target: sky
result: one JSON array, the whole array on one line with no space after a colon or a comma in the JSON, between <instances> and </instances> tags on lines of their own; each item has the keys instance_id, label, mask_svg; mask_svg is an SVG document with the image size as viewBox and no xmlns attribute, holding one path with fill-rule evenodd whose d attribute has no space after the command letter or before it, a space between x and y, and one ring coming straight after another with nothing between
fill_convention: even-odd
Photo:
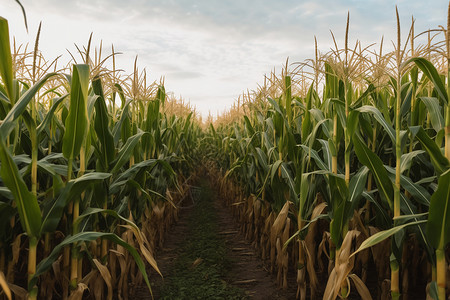
<instances>
[{"instance_id":1,"label":"sky","mask_svg":"<svg viewBox=\"0 0 450 300\"><path fill-rule=\"evenodd\" d=\"M21 0L27 15L29 31L25 30L22 14L19 5L13 0L0 0L0 15L9 21L10 35L15 37L16 43L33 45L39 23L43 21L39 47L47 59L53 59L62 54L62 59L70 60L67 50L76 54L75 45L86 46L91 32L93 32L93 45L98 46L101 40L106 52L113 43L116 52L124 53L116 58L116 66L129 74L133 71L134 58L138 55L138 68L147 70L147 77L151 80L158 80L164 75L166 90L188 101L205 117L210 113L214 116L230 107L244 91L255 89L274 68L279 72L289 56L289 63L301 62L314 56L314 36L317 36L319 52L326 53L333 45L330 29L334 35L341 46L344 42L347 13L350 13L349 45L361 40L363 46L380 42L382 35L385 41L396 40L395 4L398 6L401 20L403 40L408 33L412 15L416 19L415 28L416 33L446 24L448 2L444 0L425 1L359 0L205 0L201 1L175 0L109 0L74 0L70 1L50 0Z\"/></svg>"}]
</instances>

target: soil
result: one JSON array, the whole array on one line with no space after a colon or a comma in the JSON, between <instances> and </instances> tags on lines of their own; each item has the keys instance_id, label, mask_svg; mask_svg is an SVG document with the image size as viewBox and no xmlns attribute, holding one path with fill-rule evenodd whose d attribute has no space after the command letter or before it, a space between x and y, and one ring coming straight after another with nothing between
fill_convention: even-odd
<instances>
[{"instance_id":1,"label":"soil","mask_svg":"<svg viewBox=\"0 0 450 300\"><path fill-rule=\"evenodd\" d=\"M212 190L210 206L213 224L208 224L208 229L212 228L215 237L210 240L217 238L212 247L217 247L217 252L225 255L219 268L224 269L220 280L224 283L221 288L231 292L227 297L221 290L213 299L295 299L296 288L295 275L292 271L289 275L289 287L285 290L278 288L276 284L276 276L268 273L269 265L259 257L249 241L246 241L229 209L223 205L216 192ZM202 179L201 187L194 195L194 203L188 199L180 209L179 220L171 229L166 236L163 247L157 250L155 258L162 273L165 277L161 279L153 270L148 270L152 287L154 299L193 299L185 297L187 289L195 289L195 286L185 286L173 288L174 284L180 285L180 264L187 264L186 245L192 240L198 238L192 223L195 216L198 220L198 206L202 206L196 200L200 189L210 189L209 184ZM152 299L145 285L137 290L134 299ZM202 295L196 294L195 299L212 299L202 287ZM217 289L217 285L211 278L211 289ZM180 294L174 294L174 288ZM208 285L208 280L201 283ZM182 283L189 280L181 279Z\"/></svg>"},{"instance_id":2,"label":"soil","mask_svg":"<svg viewBox=\"0 0 450 300\"><path fill-rule=\"evenodd\" d=\"M215 201L215 206L218 216L217 220L220 227L220 234L224 236L227 248L227 254L233 262L232 267L232 275L229 279L232 284L236 285L245 290L248 295L253 299L263 300L278 299L295 299L296 291L296 283L295 274L289 273L288 281L290 288L284 290L277 287L275 275L269 273L270 267L268 262L262 261L249 241L245 239L244 235L239 231L239 227L231 214L230 210L219 201Z\"/></svg>"}]
</instances>

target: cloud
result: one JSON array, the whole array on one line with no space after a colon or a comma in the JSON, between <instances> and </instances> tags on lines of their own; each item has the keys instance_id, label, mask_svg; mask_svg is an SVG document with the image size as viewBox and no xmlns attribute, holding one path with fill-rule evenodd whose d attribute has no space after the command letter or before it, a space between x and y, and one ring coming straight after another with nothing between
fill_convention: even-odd
<instances>
[{"instance_id":1,"label":"cloud","mask_svg":"<svg viewBox=\"0 0 450 300\"><path fill-rule=\"evenodd\" d=\"M171 78L179 80L196 80L205 76L203 73L190 71L179 71L175 72L168 72L167 75L168 78Z\"/></svg>"},{"instance_id":2,"label":"cloud","mask_svg":"<svg viewBox=\"0 0 450 300\"><path fill-rule=\"evenodd\" d=\"M70 1L44 0L38 1L22 0L30 22L30 34L26 35L18 6L12 1L0 2L0 9L10 21L12 30L21 41L33 41L38 22L43 19L40 48L52 58L62 53L67 58L66 49L74 50L73 44L86 45L90 32L94 32L94 44L98 45L101 38L106 49L113 42L116 50L124 53L117 58L117 66L131 73L136 55L140 69L146 67L148 76L155 81L165 75L167 89L190 100L205 115L209 109L214 112L232 104L241 92L257 88L257 83L263 81L263 76L275 67L280 68L289 56L289 62L303 61L314 56L314 35L318 38L320 52L327 52L333 45L330 30L335 34L338 44L343 46L347 14L350 10L350 45L360 40L363 46L380 41L383 34L386 41L394 40L396 32L395 3L399 7L404 41L408 32L413 12L416 19L416 33L445 23L446 1L423 2L417 1L361 0L334 0L312 1L284 0L280 1L260 0L196 0L131 0L127 1L111 0L78 0Z\"/></svg>"}]
</instances>

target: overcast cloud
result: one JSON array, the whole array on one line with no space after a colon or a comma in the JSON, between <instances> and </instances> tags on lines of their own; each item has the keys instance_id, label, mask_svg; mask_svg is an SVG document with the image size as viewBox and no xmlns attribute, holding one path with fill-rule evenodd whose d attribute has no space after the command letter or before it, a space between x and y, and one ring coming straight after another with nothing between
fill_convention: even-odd
<instances>
[{"instance_id":1,"label":"overcast cloud","mask_svg":"<svg viewBox=\"0 0 450 300\"><path fill-rule=\"evenodd\" d=\"M165 75L166 90L171 91L189 101L205 116L211 111L214 115L230 106L244 90L256 88L259 81L276 66L279 70L289 56L290 62L303 61L314 56L314 35L318 36L319 50L326 53L332 45L330 30L334 32L339 44L343 43L347 12L350 11L350 43L360 40L365 45L380 41L383 34L386 40L393 40L396 34L395 5L398 4L402 25L402 31L406 36L413 14L416 20L416 33L446 24L447 1L441 0L436 1L344 0L303 1L285 0L279 1L257 0L210 0L198 1L178 0L162 1L148 0L111 1L81 0L71 1L43 0L37 1L21 0L26 10L29 23L29 34L26 33L20 9L14 0L1 0L0 5L0 15L8 19L11 32L19 43L33 42L39 22L43 21L40 48L49 60L61 54L69 60L66 48L75 53L74 44L86 45L90 33L94 32L94 45L98 45L102 39L104 47L114 44L116 51L124 53L117 59L117 66L130 74L136 54L140 69L145 67L150 78L155 80Z\"/></svg>"}]
</instances>

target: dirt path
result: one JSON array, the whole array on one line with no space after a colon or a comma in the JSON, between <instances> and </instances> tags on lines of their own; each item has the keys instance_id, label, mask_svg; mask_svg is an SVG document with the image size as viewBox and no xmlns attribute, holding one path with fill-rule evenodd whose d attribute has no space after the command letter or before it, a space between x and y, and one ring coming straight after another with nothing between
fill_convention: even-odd
<instances>
[{"instance_id":1,"label":"dirt path","mask_svg":"<svg viewBox=\"0 0 450 300\"><path fill-rule=\"evenodd\" d=\"M225 240L227 248L227 254L230 258L232 262L232 273L229 279L231 284L244 289L251 299L265 300L280 299L295 299L296 290L295 279L291 273L288 279L290 288L286 290L279 289L276 284L276 279L275 275L270 275L269 271L270 266L261 260L252 246L250 242L246 240L244 236L239 230L238 225L231 214L229 208L225 207L221 201L217 198L214 204L217 211L217 219L220 229L219 234L223 236Z\"/></svg>"},{"instance_id":2,"label":"dirt path","mask_svg":"<svg viewBox=\"0 0 450 300\"><path fill-rule=\"evenodd\" d=\"M148 267L147 270L152 288L154 299L161 299L161 288L171 272L174 262L178 256L180 247L184 243L189 232L188 224L188 220L191 214L193 207L193 203L191 199L188 200L183 203L184 206L180 208L179 219L177 223L173 225L173 226L167 234L164 243L163 248L157 250L155 257L159 268L164 277L164 279L152 269ZM142 300L148 300L152 299L147 287L145 284L139 288L134 298Z\"/></svg>"},{"instance_id":3,"label":"dirt path","mask_svg":"<svg viewBox=\"0 0 450 300\"><path fill-rule=\"evenodd\" d=\"M162 249L157 250L156 257L159 268L165 277L163 282L154 272L149 270L155 299L295 299L295 280L291 275L290 290L281 290L275 285L276 278L269 274L266 267L250 244L239 231L238 227L228 208L224 207L218 198L216 193L211 190L206 180L200 180L201 189L194 189L194 206L190 203L184 203L189 207L181 209L179 222L173 226L167 236ZM147 289L142 288L137 291L135 299L151 299Z\"/></svg>"}]
</instances>

